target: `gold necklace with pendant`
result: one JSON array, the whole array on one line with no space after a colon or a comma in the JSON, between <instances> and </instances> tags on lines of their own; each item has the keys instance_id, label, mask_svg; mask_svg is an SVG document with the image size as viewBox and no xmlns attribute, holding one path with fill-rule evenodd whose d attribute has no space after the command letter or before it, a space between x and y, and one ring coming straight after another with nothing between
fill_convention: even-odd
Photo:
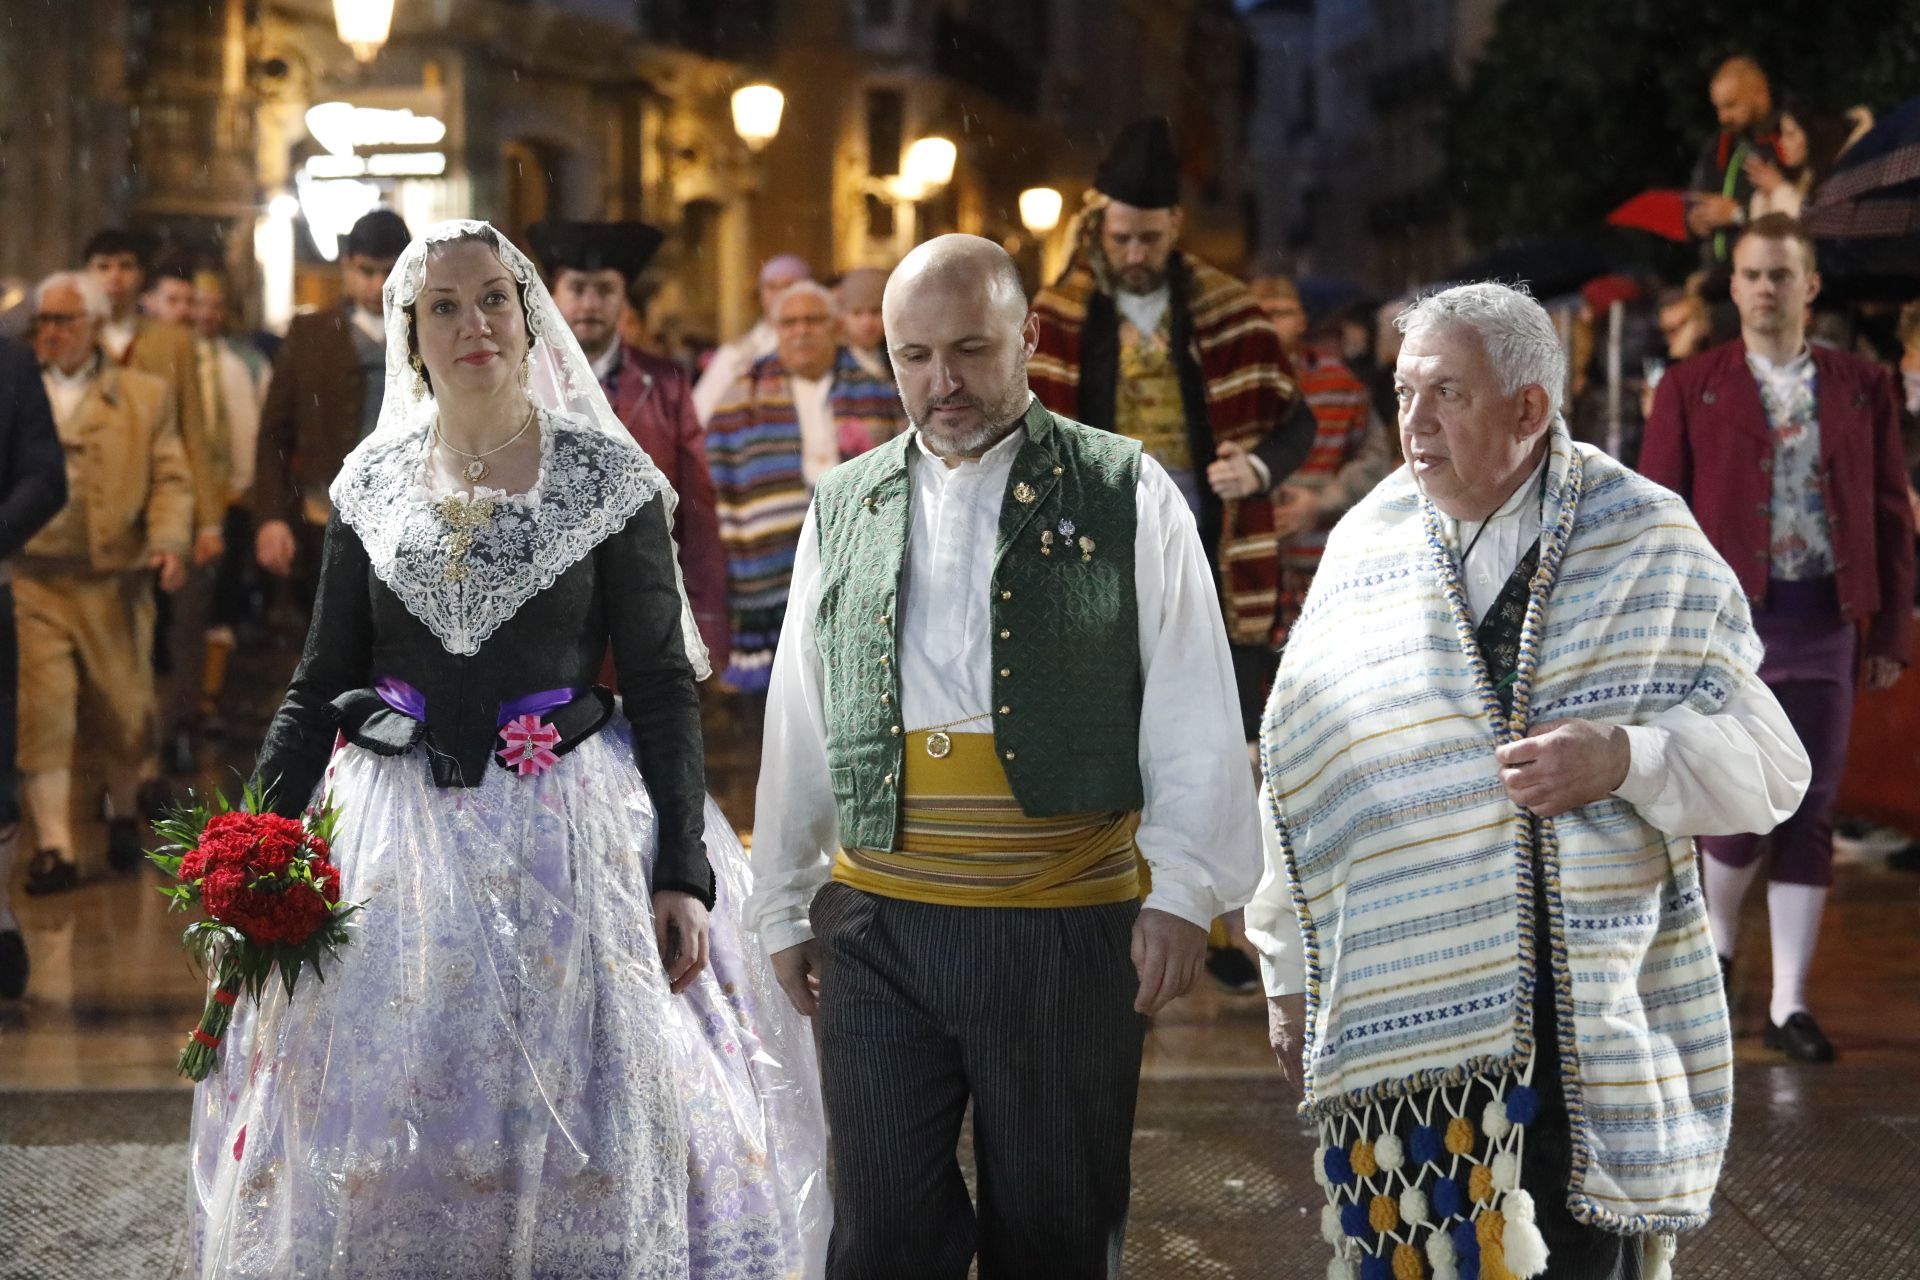
<instances>
[{"instance_id":1,"label":"gold necklace with pendant","mask_svg":"<svg viewBox=\"0 0 1920 1280\"><path fill-rule=\"evenodd\" d=\"M492 473L484 459L513 445L535 421L536 409L530 404L526 422L508 440L492 449L477 454L468 452L452 445L444 436L438 416L434 420L434 435L436 443L467 459L460 472L469 483L477 484L483 481Z\"/></svg>"},{"instance_id":2,"label":"gold necklace with pendant","mask_svg":"<svg viewBox=\"0 0 1920 1280\"><path fill-rule=\"evenodd\" d=\"M951 721L922 730L928 734L925 748L928 755L935 759L945 759L952 751L952 740L946 730L989 717L991 712L982 712L974 715Z\"/></svg>"}]
</instances>

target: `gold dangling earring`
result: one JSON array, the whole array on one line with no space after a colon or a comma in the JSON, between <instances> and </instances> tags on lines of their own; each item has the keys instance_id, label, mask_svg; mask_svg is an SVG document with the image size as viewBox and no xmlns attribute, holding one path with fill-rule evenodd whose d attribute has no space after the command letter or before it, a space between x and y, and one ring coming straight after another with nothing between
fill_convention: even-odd
<instances>
[{"instance_id":1,"label":"gold dangling earring","mask_svg":"<svg viewBox=\"0 0 1920 1280\"><path fill-rule=\"evenodd\" d=\"M531 348L528 353L523 359L520 371L520 382L524 392L531 400Z\"/></svg>"},{"instance_id":2,"label":"gold dangling earring","mask_svg":"<svg viewBox=\"0 0 1920 1280\"><path fill-rule=\"evenodd\" d=\"M410 362L413 372L412 396L416 401L424 399L429 393L430 389L426 379L424 365L420 355L416 352L411 357Z\"/></svg>"}]
</instances>

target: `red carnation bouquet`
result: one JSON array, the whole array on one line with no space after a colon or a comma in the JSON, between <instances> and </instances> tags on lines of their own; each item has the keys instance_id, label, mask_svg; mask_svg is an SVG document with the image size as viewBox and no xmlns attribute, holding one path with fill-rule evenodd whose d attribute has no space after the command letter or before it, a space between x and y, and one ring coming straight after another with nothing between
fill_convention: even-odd
<instances>
[{"instance_id":1,"label":"red carnation bouquet","mask_svg":"<svg viewBox=\"0 0 1920 1280\"><path fill-rule=\"evenodd\" d=\"M351 939L346 923L360 905L339 902L339 874L329 857L338 812L325 802L298 821L266 811L267 795L249 785L237 810L217 791L212 801L173 811L153 825L164 846L147 858L178 881L162 888L174 909L202 908L210 918L189 925L182 940L214 981L200 1020L179 1058L179 1071L190 1080L201 1081L217 1066L220 1045L242 991L257 1001L276 968L290 999L301 971L309 966L322 981L321 957L334 955Z\"/></svg>"}]
</instances>

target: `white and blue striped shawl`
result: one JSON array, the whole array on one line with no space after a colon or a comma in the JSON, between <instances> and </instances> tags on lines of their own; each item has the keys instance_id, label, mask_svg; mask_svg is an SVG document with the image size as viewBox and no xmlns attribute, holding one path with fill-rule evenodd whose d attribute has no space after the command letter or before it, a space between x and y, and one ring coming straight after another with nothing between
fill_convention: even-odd
<instances>
[{"instance_id":1,"label":"white and blue striped shawl","mask_svg":"<svg viewBox=\"0 0 1920 1280\"><path fill-rule=\"evenodd\" d=\"M1493 751L1531 725L1565 717L1634 724L1678 703L1712 714L1757 667L1761 651L1742 590L1678 497L1569 437L1556 421L1546 477L1541 564L1534 578L1510 722L1502 723L1439 521L1403 467L1339 522L1287 647L1262 727L1263 762L1304 941L1308 982L1306 1113L1322 1118L1416 1090L1516 1070L1532 1054L1531 989L1538 948L1531 909L1536 859L1545 872L1565 1085L1576 1150L1569 1204L1578 1218L1626 1234L1683 1230L1704 1222L1729 1133L1732 1076L1730 1024L1706 920L1692 839L1655 831L1627 803L1610 798L1550 821L1536 821L1505 797Z\"/></svg>"}]
</instances>

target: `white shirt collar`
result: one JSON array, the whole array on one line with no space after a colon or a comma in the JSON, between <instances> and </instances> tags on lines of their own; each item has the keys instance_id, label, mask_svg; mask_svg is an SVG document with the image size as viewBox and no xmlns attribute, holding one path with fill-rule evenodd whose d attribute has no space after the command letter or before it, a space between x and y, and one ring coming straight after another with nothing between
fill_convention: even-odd
<instances>
[{"instance_id":1,"label":"white shirt collar","mask_svg":"<svg viewBox=\"0 0 1920 1280\"><path fill-rule=\"evenodd\" d=\"M620 363L622 354L622 344L617 338L599 355L591 360L591 367L596 379L604 382L613 372Z\"/></svg>"},{"instance_id":2,"label":"white shirt collar","mask_svg":"<svg viewBox=\"0 0 1920 1280\"><path fill-rule=\"evenodd\" d=\"M972 466L989 467L1011 459L1025 441L1025 430L1023 422L1001 440L984 452L980 457L959 459L957 467L948 469L948 460L934 451L928 446L924 433L916 428L914 432L914 448L924 461L938 465L941 470L956 469Z\"/></svg>"},{"instance_id":3,"label":"white shirt collar","mask_svg":"<svg viewBox=\"0 0 1920 1280\"><path fill-rule=\"evenodd\" d=\"M140 317L137 312L118 320L109 320L100 327L100 341L102 348L116 361L124 359L136 336Z\"/></svg>"},{"instance_id":4,"label":"white shirt collar","mask_svg":"<svg viewBox=\"0 0 1920 1280\"><path fill-rule=\"evenodd\" d=\"M384 346L386 339L383 319L381 315L354 304L350 308L351 319L356 328L369 339Z\"/></svg>"},{"instance_id":5,"label":"white shirt collar","mask_svg":"<svg viewBox=\"0 0 1920 1280\"><path fill-rule=\"evenodd\" d=\"M1811 348L1803 344L1798 353L1784 361L1776 363L1750 347L1746 349L1745 356L1750 368L1756 375L1772 380L1781 380L1804 377L1812 370Z\"/></svg>"},{"instance_id":6,"label":"white shirt collar","mask_svg":"<svg viewBox=\"0 0 1920 1280\"><path fill-rule=\"evenodd\" d=\"M1510 518L1520 513L1529 501L1533 502L1537 511L1541 479L1550 458L1550 450L1529 475L1528 479L1514 490L1490 519L1497 520Z\"/></svg>"},{"instance_id":7,"label":"white shirt collar","mask_svg":"<svg viewBox=\"0 0 1920 1280\"><path fill-rule=\"evenodd\" d=\"M1123 290L1114 293L1115 305L1122 315L1144 334L1156 333L1170 305L1170 289L1164 282L1158 289L1146 294L1131 293Z\"/></svg>"}]
</instances>

